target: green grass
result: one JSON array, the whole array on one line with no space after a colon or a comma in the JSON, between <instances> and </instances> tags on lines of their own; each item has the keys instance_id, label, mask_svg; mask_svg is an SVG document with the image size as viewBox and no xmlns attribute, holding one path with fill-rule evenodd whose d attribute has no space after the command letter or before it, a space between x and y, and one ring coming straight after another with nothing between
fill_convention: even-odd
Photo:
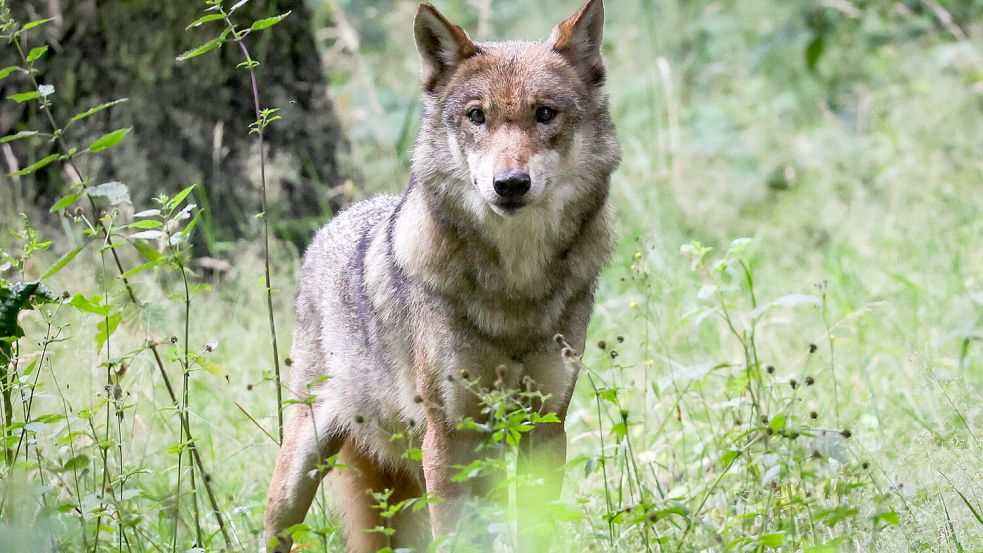
<instances>
[{"instance_id":1,"label":"green grass","mask_svg":"<svg viewBox=\"0 0 983 553\"><path fill-rule=\"evenodd\" d=\"M819 8L808 3L755 0L738 3L615 0L609 2L606 45L610 96L625 154L613 191L620 239L613 263L603 276L581 379L567 419L570 445L561 551L968 551L983 551L982 473L983 208L983 19L979 2L945 3L960 26L946 28L926 3L870 2ZM222 508L234 528L234 543L251 552L259 547L263 502L277 447L235 404L275 435L276 417L259 243L242 243L230 275L193 294L189 348L219 344L209 356L228 378L197 369L190 374L190 421ZM55 538L64 550L83 550L75 503L86 509L90 549L102 472L98 448L86 435L65 439L89 425L79 412L89 408L98 435L106 431L104 352L94 342L100 317L63 310L56 323L66 325L42 365L33 414L60 413L68 417L39 427L31 460L4 478L0 551L26 551ZM352 140L351 163L366 191L400 190L407 179L407 153L415 130L416 58L411 46L412 3L352 3L341 3L346 23L362 39L357 52L332 50L326 57L338 108ZM179 426L152 358L146 351L134 356L123 379L122 467L140 471L114 492L133 527L126 529L132 551L170 550L174 518ZM183 336L181 289L173 275L147 272L134 279L147 309L125 309L123 322L111 339L112 355L139 348L148 334L160 340L175 384L183 337L170 353L169 336ZM448 15L496 36L540 37L576 7L574 1L532 3L500 0L486 21L464 1L438 3ZM90 247L48 284L54 290L97 294L108 285L115 305L126 305L118 283L99 281L100 256ZM288 350L297 252L276 244L274 284L282 351ZM46 327L35 312L25 318L24 363L35 357ZM193 505L187 494L180 504L179 550L189 549L195 534ZM203 499L200 518L211 550L223 544ZM77 489L66 461L81 452L91 457ZM52 215L47 234L63 253L76 233L60 234ZM120 533L104 519L101 550L116 550ZM334 530L332 518L315 506L308 525ZM27 268L28 276L40 274L55 257L43 254ZM693 241L714 248L694 270L694 255ZM745 238L724 266L717 266L735 239ZM754 309L780 298L785 302L755 317ZM111 473L120 472L115 446L108 451ZM330 551L342 551L338 535L328 533ZM131 252L122 252L129 267L139 263Z\"/></svg>"}]
</instances>

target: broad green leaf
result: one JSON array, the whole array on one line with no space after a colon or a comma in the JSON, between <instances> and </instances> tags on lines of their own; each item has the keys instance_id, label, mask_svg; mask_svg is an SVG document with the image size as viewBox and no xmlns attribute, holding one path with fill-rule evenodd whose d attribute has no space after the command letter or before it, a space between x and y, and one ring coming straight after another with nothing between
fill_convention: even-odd
<instances>
[{"instance_id":1,"label":"broad green leaf","mask_svg":"<svg viewBox=\"0 0 983 553\"><path fill-rule=\"evenodd\" d=\"M36 90L32 91L14 94L7 97L7 98L16 102L21 103L39 98L41 97L41 93Z\"/></svg>"},{"instance_id":2,"label":"broad green leaf","mask_svg":"<svg viewBox=\"0 0 983 553\"><path fill-rule=\"evenodd\" d=\"M36 131L19 131L17 133L0 138L0 143L5 143L13 141L31 137L41 134Z\"/></svg>"},{"instance_id":3,"label":"broad green leaf","mask_svg":"<svg viewBox=\"0 0 983 553\"><path fill-rule=\"evenodd\" d=\"M23 71L21 67L14 65L8 66L0 70L0 79L6 78L13 72L18 70Z\"/></svg>"},{"instance_id":4,"label":"broad green leaf","mask_svg":"<svg viewBox=\"0 0 983 553\"><path fill-rule=\"evenodd\" d=\"M80 196L80 193L71 193L61 198L50 208L49 212L56 212L71 206L75 204Z\"/></svg>"},{"instance_id":5,"label":"broad green leaf","mask_svg":"<svg viewBox=\"0 0 983 553\"><path fill-rule=\"evenodd\" d=\"M777 432L783 430L785 426L786 422L786 418L783 414L778 414L772 418L769 422L769 426L772 430Z\"/></svg>"},{"instance_id":6,"label":"broad green leaf","mask_svg":"<svg viewBox=\"0 0 983 553\"><path fill-rule=\"evenodd\" d=\"M42 57L48 50L48 45L32 48L25 60L29 63L33 62Z\"/></svg>"},{"instance_id":7,"label":"broad green leaf","mask_svg":"<svg viewBox=\"0 0 983 553\"><path fill-rule=\"evenodd\" d=\"M140 253L143 257L149 261L154 261L160 258L162 255L154 246L147 242L139 240L131 242L132 244Z\"/></svg>"},{"instance_id":8,"label":"broad green leaf","mask_svg":"<svg viewBox=\"0 0 983 553\"><path fill-rule=\"evenodd\" d=\"M88 117L120 103L127 102L128 98L119 99L104 103L96 106L90 109L73 116L69 121L68 125L75 123Z\"/></svg>"},{"instance_id":9,"label":"broad green leaf","mask_svg":"<svg viewBox=\"0 0 983 553\"><path fill-rule=\"evenodd\" d=\"M758 541L762 546L772 548L777 548L781 546L785 543L786 535L783 533L771 533L769 534L765 534L759 537Z\"/></svg>"},{"instance_id":10,"label":"broad green leaf","mask_svg":"<svg viewBox=\"0 0 983 553\"><path fill-rule=\"evenodd\" d=\"M79 454L64 463L62 470L66 472L71 471L75 471L83 469L89 465L90 459L86 454Z\"/></svg>"},{"instance_id":11,"label":"broad green leaf","mask_svg":"<svg viewBox=\"0 0 983 553\"><path fill-rule=\"evenodd\" d=\"M10 174L7 176L23 176L34 172L46 166L59 158L59 154L51 154L29 166L16 172Z\"/></svg>"},{"instance_id":12,"label":"broad green leaf","mask_svg":"<svg viewBox=\"0 0 983 553\"><path fill-rule=\"evenodd\" d=\"M74 248L62 256L49 268L39 278L39 280L44 280L53 276L66 266L85 246L85 245Z\"/></svg>"},{"instance_id":13,"label":"broad green leaf","mask_svg":"<svg viewBox=\"0 0 983 553\"><path fill-rule=\"evenodd\" d=\"M141 229L155 229L164 225L161 221L153 219L145 219L143 220L135 221L127 225L126 224L126 228Z\"/></svg>"},{"instance_id":14,"label":"broad green leaf","mask_svg":"<svg viewBox=\"0 0 983 553\"><path fill-rule=\"evenodd\" d=\"M261 19L254 22L251 27L251 31L257 31L265 29L273 26L277 24L285 18L292 12L288 11L286 13L272 17Z\"/></svg>"},{"instance_id":15,"label":"broad green leaf","mask_svg":"<svg viewBox=\"0 0 983 553\"><path fill-rule=\"evenodd\" d=\"M87 189L87 194L91 197L105 198L112 205L117 205L126 202L130 202L130 198L127 186L123 182L112 181Z\"/></svg>"},{"instance_id":16,"label":"broad green leaf","mask_svg":"<svg viewBox=\"0 0 983 553\"><path fill-rule=\"evenodd\" d=\"M97 346L100 351L108 339L117 329L122 319L122 313L117 312L99 321L97 328L97 333L95 339Z\"/></svg>"},{"instance_id":17,"label":"broad green leaf","mask_svg":"<svg viewBox=\"0 0 983 553\"><path fill-rule=\"evenodd\" d=\"M81 294L75 293L68 303L79 311L84 312L92 313L104 316L109 314L109 308L88 298Z\"/></svg>"},{"instance_id":18,"label":"broad green leaf","mask_svg":"<svg viewBox=\"0 0 983 553\"><path fill-rule=\"evenodd\" d=\"M222 14L209 14L201 17L193 22L187 26L185 30L199 27L203 24L208 22L225 19Z\"/></svg>"},{"instance_id":19,"label":"broad green leaf","mask_svg":"<svg viewBox=\"0 0 983 553\"><path fill-rule=\"evenodd\" d=\"M117 144L130 132L131 128L122 128L105 134L97 139L87 148L90 153L96 153L111 148Z\"/></svg>"}]
</instances>

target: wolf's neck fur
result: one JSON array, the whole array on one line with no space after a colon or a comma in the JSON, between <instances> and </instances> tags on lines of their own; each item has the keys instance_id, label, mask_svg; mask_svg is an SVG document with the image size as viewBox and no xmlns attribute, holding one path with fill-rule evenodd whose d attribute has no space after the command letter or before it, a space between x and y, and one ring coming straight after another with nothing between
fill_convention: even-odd
<instances>
[{"instance_id":1,"label":"wolf's neck fur","mask_svg":"<svg viewBox=\"0 0 983 553\"><path fill-rule=\"evenodd\" d=\"M486 208L477 192L472 194L469 186L456 186L453 193L450 186L429 183L411 183L397 218L393 239L397 244L397 261L407 273L444 290L449 268L455 277L469 280L506 298L529 299L544 298L558 287L556 267L579 241L596 241L599 248L606 249L611 240L606 214L606 186L599 184L597 192L579 203L571 205L561 197L545 198L542 202L525 208L511 217L503 217ZM606 219L602 225L592 225L589 234L582 231L598 215Z\"/></svg>"}]
</instances>

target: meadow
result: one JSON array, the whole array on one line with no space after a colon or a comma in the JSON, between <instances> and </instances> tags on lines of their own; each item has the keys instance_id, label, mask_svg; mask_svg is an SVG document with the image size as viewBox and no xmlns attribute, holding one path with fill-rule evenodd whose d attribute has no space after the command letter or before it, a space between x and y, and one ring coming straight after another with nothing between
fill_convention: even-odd
<instances>
[{"instance_id":1,"label":"meadow","mask_svg":"<svg viewBox=\"0 0 983 553\"><path fill-rule=\"evenodd\" d=\"M601 282L578 386L566 424L570 441L564 496L557 505L545 505L559 538L554 551L880 551L983 551L983 167L983 3L933 0L724 1L608 0L605 46L610 101L625 155L612 188L619 237L617 251ZM161 200L101 220L90 216L85 190L66 205L20 217L10 209L11 188L0 192L3 324L24 329L0 356L7 364L4 446L8 451L0 483L0 551L255 551L261 548L263 501L277 450L277 388L270 342L261 223L255 238L230 244L230 270L216 277L190 270L194 191L185 183L160 183ZM325 66L350 145L348 163L357 195L403 189L416 126L418 62L410 33L415 1L311 1ZM436 6L477 36L540 38L577 7L577 1L443 0ZM295 275L302 251L275 238L270 245L271 293L282 370L288 371ZM327 507L326 488L297 534L306 551L344 551L336 519ZM52 295L46 303L40 290L12 308L17 283L40 279ZM65 120L86 106L55 106L50 110ZM513 531L501 523L500 551ZM270 113L263 125L291 125ZM106 248L105 224L116 243Z\"/></svg>"}]
</instances>

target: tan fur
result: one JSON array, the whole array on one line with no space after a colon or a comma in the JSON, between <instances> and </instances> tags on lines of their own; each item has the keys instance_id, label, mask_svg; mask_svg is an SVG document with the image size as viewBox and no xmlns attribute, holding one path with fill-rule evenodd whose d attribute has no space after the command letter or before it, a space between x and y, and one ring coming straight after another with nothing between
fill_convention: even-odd
<instances>
[{"instance_id":1,"label":"tan fur","mask_svg":"<svg viewBox=\"0 0 983 553\"><path fill-rule=\"evenodd\" d=\"M604 70L600 54L603 1L590 0L572 17L558 26L547 42L475 42L427 3L421 3L413 26L422 63L422 122L414 152L411 184L401 196L377 196L344 210L316 235L301 267L290 391L298 403L287 408L284 440L268 492L265 537L280 540L274 551L287 552L291 544L285 530L303 521L324 472L317 468L335 453L350 470L333 473L333 501L343 521L349 551L368 552L387 545L424 551L430 537L453 535L470 504L494 487L494 477L453 482L454 467L475 461L482 434L457 428L462 417L481 418L480 405L466 381L482 386L533 387L547 396L541 410L565 418L578 374L553 336L561 333L574 348L583 346L597 278L614 247L608 189L621 156L603 89ZM540 470L541 484L517 491L519 506L532 510L559 496L567 442L562 424L540 425L520 442L519 472ZM396 516L393 541L363 530L383 524L370 493L394 489L390 502L426 494L443 499L421 512ZM495 182L509 173L523 174L528 186L519 195L506 197ZM522 534L526 551L544 551L548 545ZM403 455L407 447L422 447L422 464ZM542 107L550 108L556 117L541 120ZM484 116L477 121L468 114L477 108ZM490 547L489 541L479 537L479 547Z\"/></svg>"}]
</instances>

